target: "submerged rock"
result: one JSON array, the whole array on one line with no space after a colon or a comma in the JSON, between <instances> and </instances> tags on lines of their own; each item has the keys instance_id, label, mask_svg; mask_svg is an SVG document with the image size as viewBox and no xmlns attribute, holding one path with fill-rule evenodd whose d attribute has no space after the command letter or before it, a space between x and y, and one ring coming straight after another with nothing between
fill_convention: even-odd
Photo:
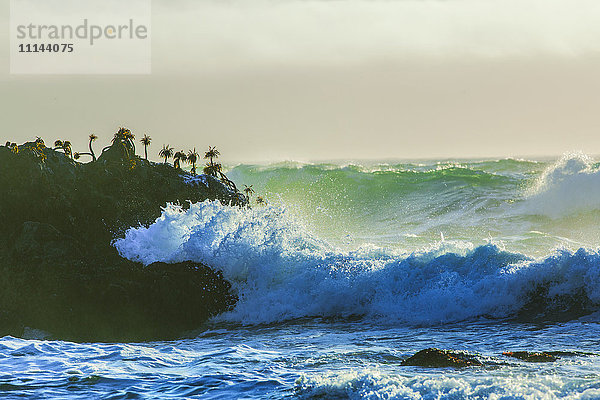
<instances>
[{"instance_id":1,"label":"submerged rock","mask_svg":"<svg viewBox=\"0 0 600 400\"><path fill-rule=\"evenodd\" d=\"M456 367L481 366L484 365L474 356L464 352L445 350L434 348L429 348L420 351L402 362L402 365L407 366L436 367Z\"/></svg>"},{"instance_id":2,"label":"submerged rock","mask_svg":"<svg viewBox=\"0 0 600 400\"><path fill-rule=\"evenodd\" d=\"M230 309L236 301L229 283L215 270L197 263L157 264L146 267L121 257L110 243L130 227L149 224L159 217L167 203L178 203L187 209L189 201L218 200L225 204L243 206L246 199L211 177L203 177L202 184L187 184L191 175L167 165L151 163L136 156L126 160L108 153L95 162L81 164L62 153L45 147L41 141L22 144L17 151L0 146L0 239L0 335L22 336L33 329L48 332L55 338L82 341L121 341L166 339L178 337L180 333L197 328L209 317Z\"/></svg>"},{"instance_id":3,"label":"submerged rock","mask_svg":"<svg viewBox=\"0 0 600 400\"><path fill-rule=\"evenodd\" d=\"M505 356L516 358L524 361L531 362L553 362L560 358L556 355L549 352L540 352L520 351L512 352L507 352L501 353Z\"/></svg>"},{"instance_id":4,"label":"submerged rock","mask_svg":"<svg viewBox=\"0 0 600 400\"><path fill-rule=\"evenodd\" d=\"M484 366L488 368L493 368L501 366L512 365L501 358L491 357L483 357L479 355L475 355L460 351L453 351L434 348L430 348L419 351L401 363L405 366L438 367L453 367ZM533 352L531 351L509 351L501 353L504 356L514 358L524 361L537 363L544 362L552 362L556 361L562 357L571 357L597 355L596 353L581 352L563 351Z\"/></svg>"}]
</instances>

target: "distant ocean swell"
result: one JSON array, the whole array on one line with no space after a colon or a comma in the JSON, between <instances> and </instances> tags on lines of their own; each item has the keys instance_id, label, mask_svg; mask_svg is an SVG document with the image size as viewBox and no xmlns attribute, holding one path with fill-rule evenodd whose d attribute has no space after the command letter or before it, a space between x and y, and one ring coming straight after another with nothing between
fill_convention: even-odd
<instances>
[{"instance_id":1,"label":"distant ocean swell","mask_svg":"<svg viewBox=\"0 0 600 400\"><path fill-rule=\"evenodd\" d=\"M439 161L419 163L375 163L363 165L353 164L307 164L288 162L264 166L240 165L231 169L230 174L239 181L256 183L259 189L286 197L302 196L306 199L317 198L325 207L330 199L339 207L353 208L357 205L372 206L377 205L396 208L410 202L409 212L427 209L444 212L454 209L464 211L476 211L501 202L529 201L529 215L546 215L558 217L577 212L600 209L600 170L592 158L582 153L567 153L559 160L551 163L536 161L508 159L485 161Z\"/></svg>"},{"instance_id":2,"label":"distant ocean swell","mask_svg":"<svg viewBox=\"0 0 600 400\"><path fill-rule=\"evenodd\" d=\"M513 251L538 257L546 256L559 246L575 250L580 247L593 248L600 242L600 233L595 222L600 220L600 171L592 159L580 153L566 155L557 161L534 161L510 159L478 161L425 161L418 163L304 164L291 162L268 165L238 165L227 172L234 180L250 184L273 205L281 206L297 217L311 232L337 246L349 250L368 243L382 247L411 252L420 250L439 240L441 233L449 239L481 244L492 239Z\"/></svg>"}]
</instances>

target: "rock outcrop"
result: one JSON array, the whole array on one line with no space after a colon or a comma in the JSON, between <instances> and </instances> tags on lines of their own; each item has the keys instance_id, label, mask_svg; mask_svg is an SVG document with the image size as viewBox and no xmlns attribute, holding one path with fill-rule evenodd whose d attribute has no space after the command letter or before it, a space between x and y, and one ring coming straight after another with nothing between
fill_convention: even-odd
<instances>
[{"instance_id":1,"label":"rock outcrop","mask_svg":"<svg viewBox=\"0 0 600 400\"><path fill-rule=\"evenodd\" d=\"M550 352L542 352L520 351L516 351L514 352L509 351L501 353L506 356L519 359L524 361L531 362L553 362L559 359L557 355Z\"/></svg>"},{"instance_id":2,"label":"rock outcrop","mask_svg":"<svg viewBox=\"0 0 600 400\"><path fill-rule=\"evenodd\" d=\"M230 291L230 285L220 274L207 266L192 263L143 265L121 258L110 243L130 227L153 223L167 203L179 203L185 208L189 201L217 200L233 206L245 206L245 196L233 191L211 176L204 176L193 185L186 182L192 176L168 165L151 163L137 157L123 158L128 153L113 149L95 162L80 164L63 153L44 147L43 142L35 141L13 148L0 146L0 302L0 335L22 336L26 328L46 331L56 338L80 341L123 341L168 339L197 328L208 318L231 308L237 299Z\"/></svg>"},{"instance_id":3,"label":"rock outcrop","mask_svg":"<svg viewBox=\"0 0 600 400\"><path fill-rule=\"evenodd\" d=\"M402 366L412 366L442 368L449 367L459 368L473 366L495 367L512 364L501 358L484 356L477 354L473 354L462 351L446 350L434 348L429 348L419 351L402 362ZM522 361L535 363L546 362L554 362L563 357L569 357L598 355L595 353L575 352L567 351L544 351L540 352L530 351L507 351L502 353L503 356L518 359Z\"/></svg>"},{"instance_id":4,"label":"rock outcrop","mask_svg":"<svg viewBox=\"0 0 600 400\"><path fill-rule=\"evenodd\" d=\"M452 367L459 368L471 366L481 366L483 365L476 357L465 352L445 350L434 348L429 348L420 351L402 362L403 366L437 367Z\"/></svg>"}]
</instances>

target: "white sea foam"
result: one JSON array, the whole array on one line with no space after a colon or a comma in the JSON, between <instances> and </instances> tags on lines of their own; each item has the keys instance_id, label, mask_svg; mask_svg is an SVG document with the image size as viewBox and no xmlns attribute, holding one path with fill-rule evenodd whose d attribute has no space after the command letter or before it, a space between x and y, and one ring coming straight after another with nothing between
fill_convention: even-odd
<instances>
[{"instance_id":1,"label":"white sea foam","mask_svg":"<svg viewBox=\"0 0 600 400\"><path fill-rule=\"evenodd\" d=\"M181 176L185 183L191 185L198 185L202 184L206 187L208 187L206 176L202 174L198 175L182 174Z\"/></svg>"},{"instance_id":2,"label":"white sea foam","mask_svg":"<svg viewBox=\"0 0 600 400\"><path fill-rule=\"evenodd\" d=\"M570 153L564 155L559 161L547 168L528 192L526 201L523 205L527 213L545 215L556 218L575 213L593 210L600 210L600 169L594 166L593 159L582 153Z\"/></svg>"},{"instance_id":3,"label":"white sea foam","mask_svg":"<svg viewBox=\"0 0 600 400\"><path fill-rule=\"evenodd\" d=\"M303 376L297 380L295 391L299 398L308 399L333 398L340 399L479 399L595 399L600 398L600 390L595 382L590 379L551 375L538 375L537 373L483 374L470 375L466 374L417 375L409 374L388 374L373 370L329 373L324 376Z\"/></svg>"},{"instance_id":4,"label":"white sea foam","mask_svg":"<svg viewBox=\"0 0 600 400\"><path fill-rule=\"evenodd\" d=\"M583 250L573 253L563 249L545 260L534 260L521 254L502 251L493 245L475 247L468 244L445 241L425 250L408 255L373 246L364 246L349 252L340 251L311 234L282 208L268 206L250 210L224 206L216 202L204 202L191 205L188 211L172 205L167 207L157 221L148 227L131 228L122 239L116 241L115 246L124 257L147 264L157 261L172 262L187 260L202 262L220 270L232 284L240 299L235 309L222 318L244 323L267 323L307 316L340 316L361 315L386 321L416 324L433 324L464 320L481 316L506 317L518 311L540 284L548 288L548 299L582 293L589 302L600 303L600 257L596 252Z\"/></svg>"}]
</instances>

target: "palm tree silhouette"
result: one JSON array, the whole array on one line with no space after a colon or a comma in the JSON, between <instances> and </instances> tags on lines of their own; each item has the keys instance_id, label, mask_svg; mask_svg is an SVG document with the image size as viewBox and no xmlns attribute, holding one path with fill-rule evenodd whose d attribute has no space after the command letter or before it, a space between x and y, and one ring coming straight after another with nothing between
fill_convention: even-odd
<instances>
[{"instance_id":1,"label":"palm tree silhouette","mask_svg":"<svg viewBox=\"0 0 600 400\"><path fill-rule=\"evenodd\" d=\"M214 159L219 157L220 153L214 146L209 146L208 151L204 154L204 159L209 159L209 161L206 165L203 170L205 174L213 176L220 179L220 181L229 187L235 192L238 192L237 188L234 182L228 179L222 171L222 167L220 163L214 163Z\"/></svg>"},{"instance_id":2,"label":"palm tree silhouette","mask_svg":"<svg viewBox=\"0 0 600 400\"><path fill-rule=\"evenodd\" d=\"M128 150L131 149L130 153L131 157L135 156L135 136L130 130L125 128L121 128L119 132L121 132L123 139L125 143L128 148Z\"/></svg>"},{"instance_id":3,"label":"palm tree silhouette","mask_svg":"<svg viewBox=\"0 0 600 400\"><path fill-rule=\"evenodd\" d=\"M184 151L182 150L177 152L176 152L173 158L174 158L174 167L178 169L180 169L180 165L181 161L186 161L187 157Z\"/></svg>"},{"instance_id":4,"label":"palm tree silhouette","mask_svg":"<svg viewBox=\"0 0 600 400\"><path fill-rule=\"evenodd\" d=\"M243 186L245 187L243 191L244 191L248 199L249 202L250 200L251 195L255 193L255 192L253 189L253 185L248 186L246 185Z\"/></svg>"},{"instance_id":5,"label":"palm tree silhouette","mask_svg":"<svg viewBox=\"0 0 600 400\"><path fill-rule=\"evenodd\" d=\"M187 155L187 162L192 165L191 172L191 173L195 175L196 173L196 163L198 159L198 155L199 156L194 147L194 149L189 151Z\"/></svg>"},{"instance_id":6,"label":"palm tree silhouette","mask_svg":"<svg viewBox=\"0 0 600 400\"><path fill-rule=\"evenodd\" d=\"M93 134L91 134L89 143L90 152L75 152L72 157L76 160L78 160L81 156L86 155L91 156L92 158L92 162L96 161L96 158L91 145L92 142L98 138Z\"/></svg>"},{"instance_id":7,"label":"palm tree silhouette","mask_svg":"<svg viewBox=\"0 0 600 400\"><path fill-rule=\"evenodd\" d=\"M150 144L152 140L152 138L146 134L145 134L141 140L140 141L144 146L145 157L146 161L148 159L147 152L147 148Z\"/></svg>"},{"instance_id":8,"label":"palm tree silhouette","mask_svg":"<svg viewBox=\"0 0 600 400\"><path fill-rule=\"evenodd\" d=\"M115 133L111 142L112 144L102 149L102 153L107 150L113 146L118 146L119 145L123 147L123 151L127 159L131 160L135 157L135 153L134 136L129 129L121 127L116 134Z\"/></svg>"},{"instance_id":9,"label":"palm tree silhouette","mask_svg":"<svg viewBox=\"0 0 600 400\"><path fill-rule=\"evenodd\" d=\"M63 150L65 153L67 155L72 158L72 146L70 141L64 141L63 144Z\"/></svg>"},{"instance_id":10,"label":"palm tree silhouette","mask_svg":"<svg viewBox=\"0 0 600 400\"><path fill-rule=\"evenodd\" d=\"M163 148L158 152L159 156L165 159L164 163L166 164L168 159L169 158L173 157L173 153L174 149L172 148L167 144L168 145L163 145Z\"/></svg>"},{"instance_id":11,"label":"palm tree silhouette","mask_svg":"<svg viewBox=\"0 0 600 400\"><path fill-rule=\"evenodd\" d=\"M92 144L98 137L94 134L93 133L89 135L89 141L88 146L90 151L89 154L90 155L92 156L92 161L96 161L96 157L92 147Z\"/></svg>"},{"instance_id":12,"label":"palm tree silhouette","mask_svg":"<svg viewBox=\"0 0 600 400\"><path fill-rule=\"evenodd\" d=\"M96 161L96 154L94 154L94 150L92 147L92 142L94 142L99 137L92 133L89 137L90 141L88 142L88 146L90 150L90 153L78 152L73 153L73 158L77 160L82 156L91 156L92 158L92 162Z\"/></svg>"},{"instance_id":13,"label":"palm tree silhouette","mask_svg":"<svg viewBox=\"0 0 600 400\"><path fill-rule=\"evenodd\" d=\"M213 162L213 158L218 158L220 154L218 150L217 150L215 146L209 146L209 150L205 153L204 158L205 159L210 159L209 164L211 165L215 164Z\"/></svg>"},{"instance_id":14,"label":"palm tree silhouette","mask_svg":"<svg viewBox=\"0 0 600 400\"><path fill-rule=\"evenodd\" d=\"M69 141L56 140L54 143L54 150L60 149L61 151L62 149L65 154L65 155L70 157L73 158L71 142Z\"/></svg>"}]
</instances>

